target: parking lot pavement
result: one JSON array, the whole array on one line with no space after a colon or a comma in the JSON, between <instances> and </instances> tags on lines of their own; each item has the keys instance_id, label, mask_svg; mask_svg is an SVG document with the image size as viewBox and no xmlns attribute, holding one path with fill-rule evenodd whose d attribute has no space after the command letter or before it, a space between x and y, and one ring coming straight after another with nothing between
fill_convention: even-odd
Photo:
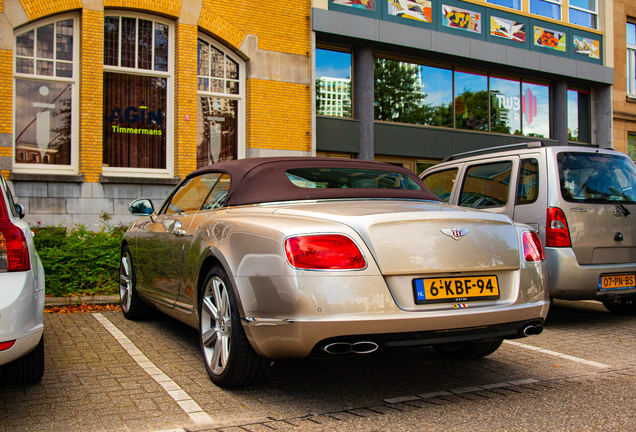
<instances>
[{"instance_id":1,"label":"parking lot pavement","mask_svg":"<svg viewBox=\"0 0 636 432\"><path fill-rule=\"evenodd\" d=\"M636 375L636 336L633 331L636 318L612 316L599 304L587 302L556 302L543 335L506 343L493 355L480 360L463 362L442 359L430 347L329 360L277 361L272 380L259 386L232 390L219 389L209 381L200 357L197 331L169 318L160 316L145 322L129 322L118 312L103 312L99 314L45 314L46 372L41 383L27 387L0 386L0 431L33 430L151 431L184 429L191 430L361 430L390 420L397 426L411 415L436 416L440 409L479 409L499 402L505 406L518 400L560 396L585 386L600 389L607 383L619 383ZM442 422L430 429L443 430Z\"/></svg>"}]
</instances>

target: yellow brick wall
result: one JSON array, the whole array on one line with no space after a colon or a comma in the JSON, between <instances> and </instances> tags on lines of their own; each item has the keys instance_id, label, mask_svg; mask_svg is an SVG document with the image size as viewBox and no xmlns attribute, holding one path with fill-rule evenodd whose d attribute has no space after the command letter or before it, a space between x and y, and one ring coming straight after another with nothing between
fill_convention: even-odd
<instances>
[{"instance_id":1,"label":"yellow brick wall","mask_svg":"<svg viewBox=\"0 0 636 432\"><path fill-rule=\"evenodd\" d=\"M12 77L13 73L13 55L12 51L6 50L0 50L0 133L12 134L12 130L13 116L12 112L13 108L13 100L12 96L13 90L13 81ZM0 157L13 158L12 147L0 147ZM9 177L9 170L2 170L2 173L7 180Z\"/></svg>"},{"instance_id":2,"label":"yellow brick wall","mask_svg":"<svg viewBox=\"0 0 636 432\"><path fill-rule=\"evenodd\" d=\"M20 0L23 7L29 20L34 20L51 15L67 11L80 9L82 7L81 0Z\"/></svg>"},{"instance_id":3,"label":"yellow brick wall","mask_svg":"<svg viewBox=\"0 0 636 432\"><path fill-rule=\"evenodd\" d=\"M299 151L311 151L311 86L263 80L249 79L246 85L247 94L246 119L246 148L257 148Z\"/></svg>"},{"instance_id":4,"label":"yellow brick wall","mask_svg":"<svg viewBox=\"0 0 636 432\"><path fill-rule=\"evenodd\" d=\"M198 25L206 32L217 39L226 44L231 48L235 49L239 48L247 33L221 16L203 8Z\"/></svg>"},{"instance_id":5,"label":"yellow brick wall","mask_svg":"<svg viewBox=\"0 0 636 432\"><path fill-rule=\"evenodd\" d=\"M145 13L155 13L176 19L179 15L181 7L181 0L104 0L104 8L138 10ZM39 0L31 0L35 2Z\"/></svg>"},{"instance_id":6,"label":"yellow brick wall","mask_svg":"<svg viewBox=\"0 0 636 432\"><path fill-rule=\"evenodd\" d=\"M12 98L13 100L13 52L8 50L0 50L0 133L12 133L13 112Z\"/></svg>"},{"instance_id":7,"label":"yellow brick wall","mask_svg":"<svg viewBox=\"0 0 636 432\"><path fill-rule=\"evenodd\" d=\"M80 38L83 42L80 46L80 102L79 131L79 171L84 174L86 182L99 182L103 157L102 147L103 137L103 121L102 117L103 107L103 28L104 12L83 10L81 15L80 32Z\"/></svg>"},{"instance_id":8,"label":"yellow brick wall","mask_svg":"<svg viewBox=\"0 0 636 432\"><path fill-rule=\"evenodd\" d=\"M231 2L220 0L203 0L203 10L212 11L247 33L258 35L258 49L284 52L293 54L310 55L310 10L311 0L302 0L294 3L293 8L287 2L235 0Z\"/></svg>"},{"instance_id":9,"label":"yellow brick wall","mask_svg":"<svg viewBox=\"0 0 636 432\"><path fill-rule=\"evenodd\" d=\"M175 80L174 105L175 109L174 118L174 165L175 175L183 177L196 168L197 124L197 96L197 39L198 27L193 25L177 24L175 30ZM190 121L185 120L186 115L190 115Z\"/></svg>"}]
</instances>

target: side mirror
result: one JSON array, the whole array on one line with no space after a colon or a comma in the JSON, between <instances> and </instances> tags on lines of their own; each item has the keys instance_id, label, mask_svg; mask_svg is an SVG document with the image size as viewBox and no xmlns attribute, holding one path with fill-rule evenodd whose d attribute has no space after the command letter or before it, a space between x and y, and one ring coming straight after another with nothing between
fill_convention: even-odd
<instances>
[{"instance_id":1,"label":"side mirror","mask_svg":"<svg viewBox=\"0 0 636 432\"><path fill-rule=\"evenodd\" d=\"M20 204L15 204L15 209L21 219L23 219L25 215L25 211L23 206Z\"/></svg>"},{"instance_id":2,"label":"side mirror","mask_svg":"<svg viewBox=\"0 0 636 432\"><path fill-rule=\"evenodd\" d=\"M155 213L154 207L151 200L147 199L137 199L130 204L129 209L130 213L134 216L148 216L152 217Z\"/></svg>"}]
</instances>

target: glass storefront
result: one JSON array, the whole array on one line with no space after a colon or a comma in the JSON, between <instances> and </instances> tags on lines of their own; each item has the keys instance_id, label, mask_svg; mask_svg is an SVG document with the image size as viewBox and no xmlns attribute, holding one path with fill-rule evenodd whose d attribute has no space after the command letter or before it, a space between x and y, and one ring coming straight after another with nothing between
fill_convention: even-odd
<instances>
[{"instance_id":1,"label":"glass storefront","mask_svg":"<svg viewBox=\"0 0 636 432\"><path fill-rule=\"evenodd\" d=\"M340 117L352 117L352 89L351 84L352 62L351 53L347 52L342 52L324 49L316 49L316 114L321 115Z\"/></svg>"},{"instance_id":2,"label":"glass storefront","mask_svg":"<svg viewBox=\"0 0 636 432\"><path fill-rule=\"evenodd\" d=\"M167 94L167 79L160 77L104 72L104 128L103 161L105 167L122 167L152 169L166 169L166 150Z\"/></svg>"}]
</instances>

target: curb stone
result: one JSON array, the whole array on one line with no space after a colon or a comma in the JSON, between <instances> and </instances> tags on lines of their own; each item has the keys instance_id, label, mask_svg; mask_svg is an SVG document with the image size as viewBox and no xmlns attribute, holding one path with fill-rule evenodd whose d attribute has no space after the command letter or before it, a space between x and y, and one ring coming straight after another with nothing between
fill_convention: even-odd
<instances>
[{"instance_id":1,"label":"curb stone","mask_svg":"<svg viewBox=\"0 0 636 432\"><path fill-rule=\"evenodd\" d=\"M71 297L45 297L45 306L57 306L76 305L80 305L83 303L89 305L96 305L119 304L119 295L109 295L105 296L101 295L96 295L94 296L83 296L79 297L75 296Z\"/></svg>"}]
</instances>

